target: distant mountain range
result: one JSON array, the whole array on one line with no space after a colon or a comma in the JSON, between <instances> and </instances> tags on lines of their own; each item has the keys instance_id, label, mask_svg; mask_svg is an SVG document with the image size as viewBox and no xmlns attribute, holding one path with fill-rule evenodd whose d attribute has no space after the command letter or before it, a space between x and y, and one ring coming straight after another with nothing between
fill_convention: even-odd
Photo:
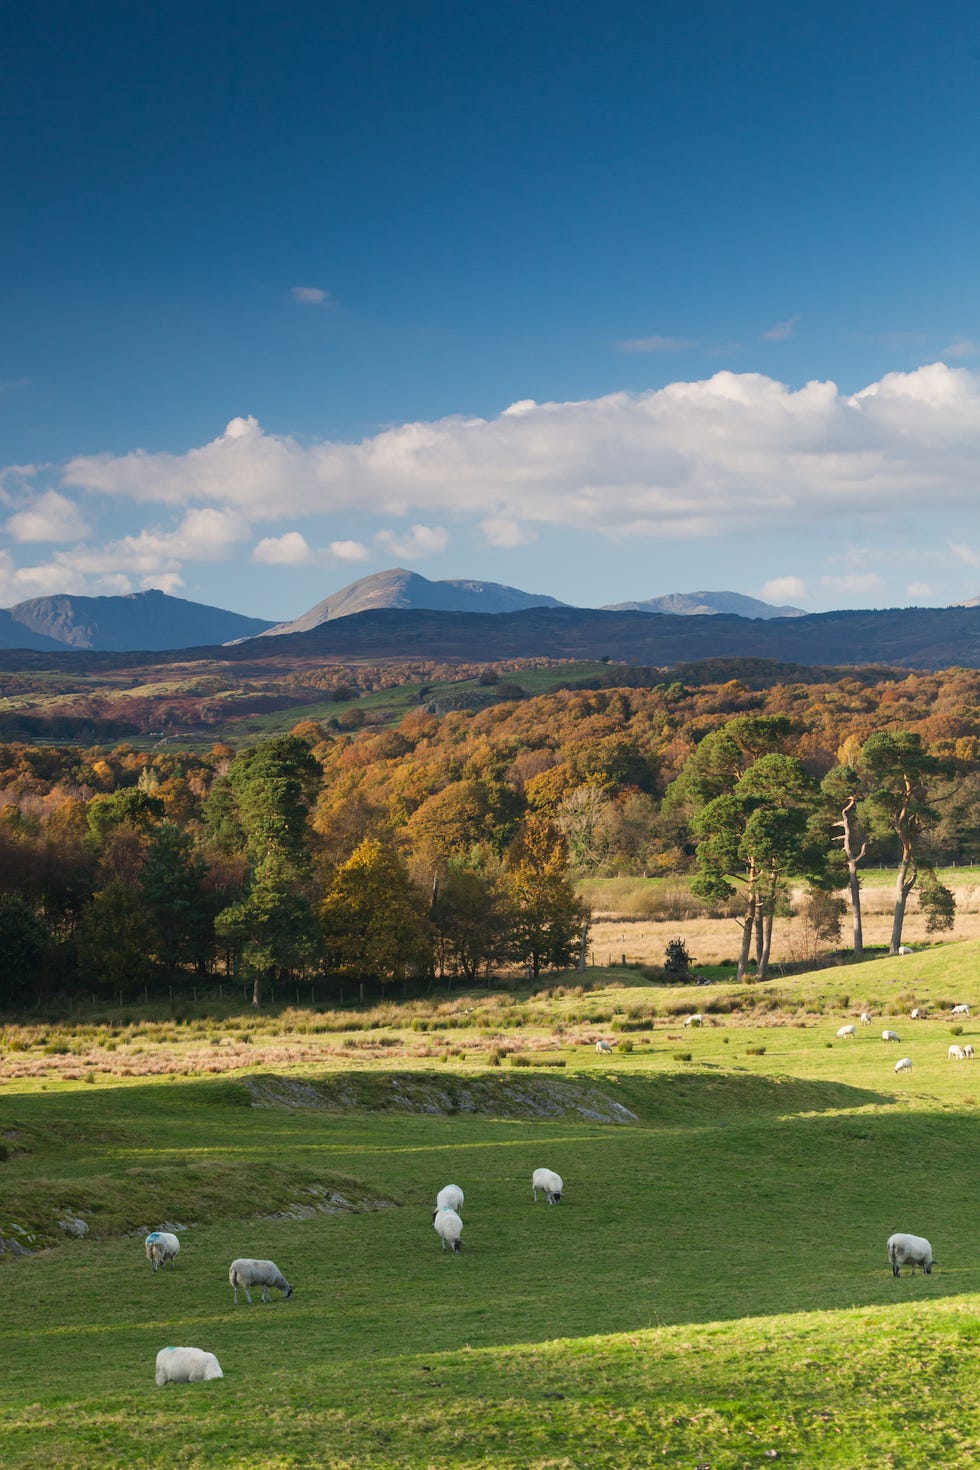
<instances>
[{"instance_id":1,"label":"distant mountain range","mask_svg":"<svg viewBox=\"0 0 980 1470\"><path fill-rule=\"evenodd\" d=\"M176 598L155 589L130 595L91 597L65 595L30 599L0 613L0 647L52 650L64 648L107 651L160 651L222 643L241 638L255 637L274 625L268 620L255 618Z\"/></svg>"},{"instance_id":2,"label":"distant mountain range","mask_svg":"<svg viewBox=\"0 0 980 1470\"><path fill-rule=\"evenodd\" d=\"M807 616L804 610L791 606L776 606L755 598L732 592L697 591L689 593L673 593L640 601L630 601L604 606L603 611L635 611L686 616L705 616L731 614L744 618L763 619Z\"/></svg>"},{"instance_id":3,"label":"distant mountain range","mask_svg":"<svg viewBox=\"0 0 980 1470\"><path fill-rule=\"evenodd\" d=\"M490 582L455 579L432 581L401 567L367 576L330 595L297 619L273 626L264 636L276 636L309 631L329 621L380 608L497 614L513 612L535 607L561 607L567 605L545 594L530 594L511 587Z\"/></svg>"},{"instance_id":4,"label":"distant mountain range","mask_svg":"<svg viewBox=\"0 0 980 1470\"><path fill-rule=\"evenodd\" d=\"M663 667L707 658L765 658L814 666L880 664L911 668L980 667L980 598L957 607L835 612L813 615L728 592L678 593L603 609L574 608L551 597L472 579L431 582L401 568L360 579L291 622L272 623L152 591L121 597L51 597L24 602L0 614L0 649L9 649L3 667L58 667L67 657L118 662L122 659L136 667L161 653L169 663L185 652L232 662L280 660L430 658L487 661L534 656L607 658Z\"/></svg>"},{"instance_id":5,"label":"distant mountain range","mask_svg":"<svg viewBox=\"0 0 980 1470\"><path fill-rule=\"evenodd\" d=\"M430 580L398 567L364 577L325 598L297 619L276 623L177 598L156 590L122 596L87 597L68 595L34 598L0 612L0 647L49 650L64 648L100 651L161 651L236 642L260 636L277 636L308 632L330 621L376 609L425 610L496 615L534 608L561 608L569 605L545 594L534 594L500 584L469 579ZM732 592L674 593L640 602L620 604L617 609L690 615L733 613L753 619L803 615L799 609L778 607Z\"/></svg>"}]
</instances>

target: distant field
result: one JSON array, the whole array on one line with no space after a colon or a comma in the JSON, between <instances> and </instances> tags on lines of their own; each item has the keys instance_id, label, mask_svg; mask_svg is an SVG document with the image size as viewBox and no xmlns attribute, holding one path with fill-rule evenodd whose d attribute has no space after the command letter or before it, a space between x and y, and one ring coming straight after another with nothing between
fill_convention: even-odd
<instances>
[{"instance_id":1,"label":"distant field","mask_svg":"<svg viewBox=\"0 0 980 1470\"><path fill-rule=\"evenodd\" d=\"M552 1470L663 1465L739 1470L776 1461L810 1470L969 1470L980 1434L980 1260L976 1252L978 1063L947 1062L953 1001L980 1005L980 942L753 986L651 987L633 970L552 977L538 992L502 990L329 1011L114 1013L77 1025L5 1025L0 1050L0 1237L17 1223L59 1243L21 1260L0 1256L4 1306L4 1372L0 1381L0 1462L5 1467L235 1467L450 1467ZM226 1265L238 1253L273 1257L296 1286L293 1300L233 1308ZM156 1389L152 1365L159 1347L182 1342L215 1350L227 1374L219 1383ZM891 1278L883 1243L895 1228L930 1235L940 1264L931 1276ZM463 1255L442 1254L430 1220L435 1191L450 1178L465 1188ZM177 1268L152 1274L135 1228L183 1225ZM567 1186L558 1208L531 1204L530 1171L540 1163L559 1170ZM836 1027L868 1005L876 1021L853 1041L837 1042ZM69 1239L55 1223L70 1214L89 1223L87 1239ZM629 1108L636 1122L600 1123L595 1109ZM958 1039L978 1042L980 1023L968 1017ZM882 1023L899 1030L901 1048L881 1043ZM930 1004L933 1019L910 1022L912 1004ZM701 1030L681 1023L694 1007L707 1016ZM898 1054L913 1057L911 1074L893 1073Z\"/></svg>"},{"instance_id":2,"label":"distant field","mask_svg":"<svg viewBox=\"0 0 980 1470\"><path fill-rule=\"evenodd\" d=\"M623 878L582 880L576 887L596 915L589 935L590 955L596 964L618 963L625 954L628 961L661 964L668 941L682 936L690 954L705 966L717 964L736 957L741 933L734 917L707 917L702 903L692 897L686 878ZM980 867L938 869L941 880L953 888L958 901L954 929L948 934L930 935L913 890L902 936L907 945L918 948L942 940L980 939ZM862 873L862 908L864 945L870 949L889 946L894 901L894 874L881 869ZM815 940L800 917L774 919L773 959L776 964L799 964L813 958L827 946ZM850 911L843 918L841 946L846 950L851 944Z\"/></svg>"}]
</instances>

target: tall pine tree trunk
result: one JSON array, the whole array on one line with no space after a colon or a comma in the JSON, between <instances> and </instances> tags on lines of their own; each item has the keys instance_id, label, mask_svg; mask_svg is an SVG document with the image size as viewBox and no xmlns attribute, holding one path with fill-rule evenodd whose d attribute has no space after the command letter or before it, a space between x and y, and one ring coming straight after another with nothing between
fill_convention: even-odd
<instances>
[{"instance_id":1,"label":"tall pine tree trunk","mask_svg":"<svg viewBox=\"0 0 980 1470\"><path fill-rule=\"evenodd\" d=\"M741 922L742 932L742 937L736 977L736 983L744 983L747 975L752 940L754 932L757 902L755 892L751 890L748 896L745 915Z\"/></svg>"},{"instance_id":2,"label":"tall pine tree trunk","mask_svg":"<svg viewBox=\"0 0 980 1470\"><path fill-rule=\"evenodd\" d=\"M900 950L907 899L916 883L917 873L914 859L910 851L903 846L903 854L897 872L893 921L889 951L890 955L897 955Z\"/></svg>"}]
</instances>

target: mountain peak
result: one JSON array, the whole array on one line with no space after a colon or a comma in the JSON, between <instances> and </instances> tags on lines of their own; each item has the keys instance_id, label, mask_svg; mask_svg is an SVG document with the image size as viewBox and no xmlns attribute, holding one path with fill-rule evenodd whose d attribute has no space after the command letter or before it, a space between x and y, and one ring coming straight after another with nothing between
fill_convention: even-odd
<instances>
[{"instance_id":1,"label":"mountain peak","mask_svg":"<svg viewBox=\"0 0 980 1470\"><path fill-rule=\"evenodd\" d=\"M403 568L394 568L366 576L330 595L298 618L271 628L262 636L270 636L309 631L328 621L375 609L390 609L468 612L491 614L519 611L535 607L561 607L567 605L545 594L532 594L501 584L474 579L452 579L433 581Z\"/></svg>"}]
</instances>

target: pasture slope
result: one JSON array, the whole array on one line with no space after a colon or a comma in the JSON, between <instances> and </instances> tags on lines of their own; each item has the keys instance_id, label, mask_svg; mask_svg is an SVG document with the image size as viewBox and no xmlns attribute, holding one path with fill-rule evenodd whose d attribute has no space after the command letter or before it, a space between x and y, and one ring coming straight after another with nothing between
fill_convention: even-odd
<instances>
[{"instance_id":1,"label":"pasture slope","mask_svg":"<svg viewBox=\"0 0 980 1470\"><path fill-rule=\"evenodd\" d=\"M460 1055L409 1053L415 1033L393 1027L388 1054L368 1063L338 1056L283 1085L177 1075L72 1081L7 1074L0 1092L0 1129L10 1154L0 1165L0 1236L22 1212L39 1221L46 1205L88 1221L89 1233L24 1258L0 1257L4 1328L0 1404L0 1462L4 1467L209 1470L213 1467L458 1470L582 1470L662 1465L734 1470L776 1463L804 1470L968 1470L980 1444L980 1185L977 1171L979 1064L946 1062L952 999L980 1008L980 945L971 944L779 982L732 1010L730 986L665 992L598 975L596 989L522 1001L521 1044L564 1071L493 1067L459 1030ZM296 1287L292 1300L233 1308L226 1268L238 1254L272 1257ZM578 1108L497 1107L493 1101L563 1079L636 1115L636 1122L598 1122ZM216 1383L156 1389L154 1355L169 1343L214 1350L226 1375ZM931 1276L891 1278L884 1243L894 1229L929 1235L940 1263ZM430 1220L436 1190L452 1179L466 1190L462 1256L443 1254ZM182 1225L178 1264L153 1275L136 1228ZM531 1204L530 1172L543 1163L566 1179L559 1207ZM914 1071L895 1077L896 1050L881 1042L882 1016L900 1032ZM839 1043L835 1030L869 1003L878 1023ZM908 1003L932 1002L934 1020L908 1022ZM686 1005L707 1015L701 1030L678 1025ZM596 1057L598 1034L625 1048ZM976 1041L980 1023L969 1018L959 1039Z\"/></svg>"}]
</instances>

